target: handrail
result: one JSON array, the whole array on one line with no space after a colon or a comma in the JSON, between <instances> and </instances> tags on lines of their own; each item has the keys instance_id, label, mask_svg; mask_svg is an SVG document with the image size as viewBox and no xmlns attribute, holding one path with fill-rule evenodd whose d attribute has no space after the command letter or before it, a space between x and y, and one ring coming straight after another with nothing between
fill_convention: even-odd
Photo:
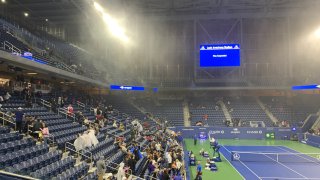
<instances>
[{"instance_id":1,"label":"handrail","mask_svg":"<svg viewBox=\"0 0 320 180\"><path fill-rule=\"evenodd\" d=\"M0 169L0 174L5 174L3 175L12 176L15 180L17 178L25 180L38 180L38 179L27 176L16 174L1 170Z\"/></svg>"},{"instance_id":2,"label":"handrail","mask_svg":"<svg viewBox=\"0 0 320 180\"><path fill-rule=\"evenodd\" d=\"M75 120L75 114L74 113L70 114L69 115L66 108L59 108L58 111L58 115L62 114L66 116L66 119L69 117L73 119L74 122Z\"/></svg>"},{"instance_id":3,"label":"handrail","mask_svg":"<svg viewBox=\"0 0 320 180\"><path fill-rule=\"evenodd\" d=\"M77 103L78 107L83 107L81 108L85 109L85 104L79 101L75 102Z\"/></svg>"},{"instance_id":4,"label":"handrail","mask_svg":"<svg viewBox=\"0 0 320 180\"><path fill-rule=\"evenodd\" d=\"M14 125L15 128L14 129L16 132L16 122L10 120L10 118L13 118L15 116L10 116L5 113L1 111L0 112L0 118L3 122L3 127L5 125L5 121Z\"/></svg>"},{"instance_id":5,"label":"handrail","mask_svg":"<svg viewBox=\"0 0 320 180\"><path fill-rule=\"evenodd\" d=\"M93 115L94 113L94 108L92 107L90 107L90 111Z\"/></svg>"},{"instance_id":6,"label":"handrail","mask_svg":"<svg viewBox=\"0 0 320 180\"><path fill-rule=\"evenodd\" d=\"M117 168L110 166L106 164L106 166L114 170L118 171L119 164L115 163L116 162L110 161L105 159L104 161L109 163L112 164L116 165ZM133 176L131 177L138 179L143 179L143 178L136 176L131 173L131 174L130 173L125 173L125 174ZM150 177L152 179L157 179L150 176L147 177ZM131 169L130 171L132 172Z\"/></svg>"},{"instance_id":7,"label":"handrail","mask_svg":"<svg viewBox=\"0 0 320 180\"><path fill-rule=\"evenodd\" d=\"M50 134L48 135L46 136L48 136L48 140L52 142L52 143L49 144L51 145L55 145L55 139L54 135Z\"/></svg>"},{"instance_id":8,"label":"handrail","mask_svg":"<svg viewBox=\"0 0 320 180\"><path fill-rule=\"evenodd\" d=\"M66 142L65 145L65 153L67 150L72 151L78 154L78 156L80 155L85 157L89 159L90 159L91 163L93 160L93 156L92 152L88 151L84 149L82 149L78 151L68 147L67 145L69 145L73 147L74 147L74 145L68 142ZM88 154L89 152L90 156L88 156L85 154L87 152ZM84 154L83 152L85 152Z\"/></svg>"},{"instance_id":9,"label":"handrail","mask_svg":"<svg viewBox=\"0 0 320 180\"><path fill-rule=\"evenodd\" d=\"M105 134L113 136L117 138L123 137L123 135L118 136L120 135L118 135L106 132ZM127 130L125 131L124 131L118 134L124 133L127 133L131 131Z\"/></svg>"},{"instance_id":10,"label":"handrail","mask_svg":"<svg viewBox=\"0 0 320 180\"><path fill-rule=\"evenodd\" d=\"M50 109L51 111L52 104L49 102L43 99L40 99L40 103L44 106Z\"/></svg>"},{"instance_id":11,"label":"handrail","mask_svg":"<svg viewBox=\"0 0 320 180\"><path fill-rule=\"evenodd\" d=\"M18 48L14 46L14 45L7 41L4 41L4 49L6 49L6 47L10 50L11 50L12 53L19 53L17 54L21 55L21 50Z\"/></svg>"}]
</instances>

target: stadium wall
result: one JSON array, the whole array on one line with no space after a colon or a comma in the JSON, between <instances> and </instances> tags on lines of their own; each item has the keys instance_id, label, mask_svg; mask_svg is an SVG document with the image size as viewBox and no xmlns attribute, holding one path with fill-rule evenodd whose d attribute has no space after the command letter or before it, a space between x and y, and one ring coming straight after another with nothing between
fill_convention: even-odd
<instances>
[{"instance_id":1,"label":"stadium wall","mask_svg":"<svg viewBox=\"0 0 320 180\"><path fill-rule=\"evenodd\" d=\"M308 145L320 148L320 136L318 136L310 134L299 134L298 139L299 137L299 140L301 143L308 144Z\"/></svg>"},{"instance_id":2,"label":"stadium wall","mask_svg":"<svg viewBox=\"0 0 320 180\"><path fill-rule=\"evenodd\" d=\"M184 139L185 138L193 138L196 133L198 137L199 136L208 135L206 136L212 135L216 138L221 139L266 139L266 134L269 133L274 133L274 138L277 139L289 139L294 135L301 132L301 131L302 130L297 128L294 132L291 128L281 128L273 127L261 128L239 127L234 127L236 128L230 127L172 127L168 129L170 129L176 132L180 131Z\"/></svg>"}]
</instances>

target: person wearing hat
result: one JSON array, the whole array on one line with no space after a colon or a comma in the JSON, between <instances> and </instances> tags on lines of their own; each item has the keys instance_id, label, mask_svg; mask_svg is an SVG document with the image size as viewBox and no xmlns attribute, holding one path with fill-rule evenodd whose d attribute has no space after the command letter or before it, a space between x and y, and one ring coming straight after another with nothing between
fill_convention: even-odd
<instances>
[{"instance_id":1,"label":"person wearing hat","mask_svg":"<svg viewBox=\"0 0 320 180\"><path fill-rule=\"evenodd\" d=\"M19 131L20 134L22 131L22 123L24 116L24 114L21 107L19 107L15 114L16 120L16 131Z\"/></svg>"}]
</instances>

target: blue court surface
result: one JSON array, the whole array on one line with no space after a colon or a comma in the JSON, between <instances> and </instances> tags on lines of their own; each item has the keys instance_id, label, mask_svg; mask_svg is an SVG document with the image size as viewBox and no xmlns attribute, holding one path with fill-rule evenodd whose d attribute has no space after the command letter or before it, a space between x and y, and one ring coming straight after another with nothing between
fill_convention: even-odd
<instances>
[{"instance_id":1,"label":"blue court surface","mask_svg":"<svg viewBox=\"0 0 320 180\"><path fill-rule=\"evenodd\" d=\"M275 180L287 180L310 179L314 180L316 179L320 179L320 154L312 154L308 155L300 153L289 148L282 146L223 146L220 150L221 152L226 158L236 169L245 179L252 180L256 179Z\"/></svg>"}]
</instances>

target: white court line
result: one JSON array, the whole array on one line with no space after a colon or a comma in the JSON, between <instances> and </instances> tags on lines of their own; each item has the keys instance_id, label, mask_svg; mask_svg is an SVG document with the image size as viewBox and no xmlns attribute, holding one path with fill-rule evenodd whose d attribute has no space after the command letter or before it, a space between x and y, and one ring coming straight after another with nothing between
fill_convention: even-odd
<instances>
[{"instance_id":1,"label":"white court line","mask_svg":"<svg viewBox=\"0 0 320 180\"><path fill-rule=\"evenodd\" d=\"M243 161L237 160L244 166L253 174L259 179L262 180L259 176L246 165L242 162ZM222 147L230 153L231 156L233 154L226 148L222 145ZM228 160L227 161L231 164ZM236 168L235 169L238 171ZM240 174L239 171L238 173ZM243 177L242 174L241 176Z\"/></svg>"},{"instance_id":2,"label":"white court line","mask_svg":"<svg viewBox=\"0 0 320 180\"><path fill-rule=\"evenodd\" d=\"M295 155L300 157L309 161L320 165L320 163L309 159L297 154L295 154ZM275 146L278 148L287 152L293 153L287 150L288 149L283 148L280 146ZM298 153L301 153L299 152L292 149L294 151ZM310 156L308 157L312 158L314 157ZM289 149L291 149L290 147ZM302 152L301 154L303 154Z\"/></svg>"},{"instance_id":3,"label":"white court line","mask_svg":"<svg viewBox=\"0 0 320 180\"><path fill-rule=\"evenodd\" d=\"M263 156L265 156L272 160L273 161L285 167L295 173L299 175L305 179L309 179L307 177L294 170L287 166L282 163L279 162L266 155Z\"/></svg>"},{"instance_id":4,"label":"white court line","mask_svg":"<svg viewBox=\"0 0 320 180\"><path fill-rule=\"evenodd\" d=\"M262 177L260 178L267 179L285 179L294 180L298 179L298 180L302 178L292 178L278 177ZM320 180L320 178L309 178L307 179L314 180Z\"/></svg>"},{"instance_id":5,"label":"white court line","mask_svg":"<svg viewBox=\"0 0 320 180\"><path fill-rule=\"evenodd\" d=\"M244 176L234 167L231 163L223 154L222 152L221 154L227 161L237 172L241 177L245 180ZM231 151L229 151L223 146L221 147L223 147L229 152Z\"/></svg>"}]
</instances>

